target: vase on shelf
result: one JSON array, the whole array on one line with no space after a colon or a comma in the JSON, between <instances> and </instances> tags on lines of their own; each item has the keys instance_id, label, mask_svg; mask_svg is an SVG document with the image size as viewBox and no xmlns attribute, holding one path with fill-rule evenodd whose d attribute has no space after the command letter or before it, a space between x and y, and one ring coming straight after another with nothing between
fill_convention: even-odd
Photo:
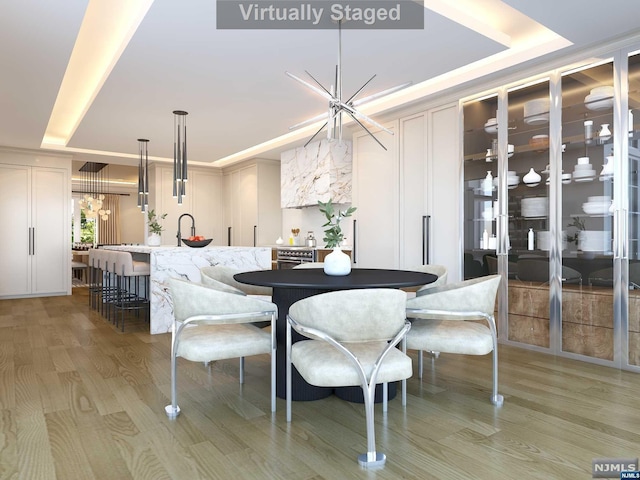
<instances>
[{"instance_id":1,"label":"vase on shelf","mask_svg":"<svg viewBox=\"0 0 640 480\"><path fill-rule=\"evenodd\" d=\"M610 129L609 128L609 124L602 124L601 127L599 134L599 140L602 144L603 143L607 141L611 138L612 134Z\"/></svg>"},{"instance_id":2,"label":"vase on shelf","mask_svg":"<svg viewBox=\"0 0 640 480\"><path fill-rule=\"evenodd\" d=\"M536 186L539 184L541 180L541 176L536 172L535 172L534 168L531 168L529 172L523 177L523 181L527 186L532 187Z\"/></svg>"},{"instance_id":3,"label":"vase on shelf","mask_svg":"<svg viewBox=\"0 0 640 480\"><path fill-rule=\"evenodd\" d=\"M333 276L345 276L350 274L351 270L351 260L350 256L346 254L338 247L334 247L332 252L327 255L324 260L324 270L325 274Z\"/></svg>"}]
</instances>

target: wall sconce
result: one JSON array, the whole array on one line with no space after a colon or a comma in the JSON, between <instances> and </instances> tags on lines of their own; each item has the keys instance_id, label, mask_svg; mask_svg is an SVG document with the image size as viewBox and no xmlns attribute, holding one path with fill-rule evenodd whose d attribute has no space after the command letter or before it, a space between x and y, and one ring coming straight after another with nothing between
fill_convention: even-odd
<instances>
[{"instance_id":1,"label":"wall sconce","mask_svg":"<svg viewBox=\"0 0 640 480\"><path fill-rule=\"evenodd\" d=\"M186 196L186 183L188 179L187 173L188 169L187 164L187 141L186 118L188 112L179 110L173 111L174 117L174 158L173 181L173 197L178 199L178 204L181 205L183 197Z\"/></svg>"}]
</instances>

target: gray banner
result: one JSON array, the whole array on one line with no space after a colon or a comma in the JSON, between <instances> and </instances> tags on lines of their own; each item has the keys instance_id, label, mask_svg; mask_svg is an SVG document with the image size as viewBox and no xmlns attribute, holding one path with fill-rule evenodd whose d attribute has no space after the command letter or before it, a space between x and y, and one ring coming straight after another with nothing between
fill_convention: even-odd
<instances>
[{"instance_id":1,"label":"gray banner","mask_svg":"<svg viewBox=\"0 0 640 480\"><path fill-rule=\"evenodd\" d=\"M627 472L629 471L634 472L639 469L638 462L638 457L634 458L597 458L592 460L592 478L621 478L621 472Z\"/></svg>"},{"instance_id":2,"label":"gray banner","mask_svg":"<svg viewBox=\"0 0 640 480\"><path fill-rule=\"evenodd\" d=\"M217 29L336 29L337 22L341 22L343 29L424 29L424 9L422 0L363 0L341 1L319 0L306 1L278 0L273 1L265 0L217 0Z\"/></svg>"}]
</instances>

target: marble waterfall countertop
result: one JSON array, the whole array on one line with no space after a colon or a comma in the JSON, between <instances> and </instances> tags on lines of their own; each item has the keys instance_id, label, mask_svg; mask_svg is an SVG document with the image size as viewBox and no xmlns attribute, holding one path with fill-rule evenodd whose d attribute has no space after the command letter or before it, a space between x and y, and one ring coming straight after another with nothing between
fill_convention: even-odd
<instances>
[{"instance_id":1,"label":"marble waterfall countertop","mask_svg":"<svg viewBox=\"0 0 640 480\"><path fill-rule=\"evenodd\" d=\"M107 250L127 251L132 253L149 255L150 269L150 334L170 332L173 324L173 307L168 288L168 278L181 278L196 282L201 281L200 268L207 266L220 265L231 267L243 271L251 271L271 268L271 248L265 247L241 247L209 246L202 248L167 246L154 247L133 245L103 246Z\"/></svg>"}]
</instances>

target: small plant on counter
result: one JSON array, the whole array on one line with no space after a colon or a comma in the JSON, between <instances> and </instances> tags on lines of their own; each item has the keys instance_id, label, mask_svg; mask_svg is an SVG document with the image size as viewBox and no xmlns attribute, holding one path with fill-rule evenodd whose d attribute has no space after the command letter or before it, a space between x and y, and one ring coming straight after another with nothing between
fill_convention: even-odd
<instances>
[{"instance_id":1,"label":"small plant on counter","mask_svg":"<svg viewBox=\"0 0 640 480\"><path fill-rule=\"evenodd\" d=\"M164 229L158 221L165 219L167 215L166 213L159 215L156 214L154 209L149 210L147 215L149 232L151 233L160 235Z\"/></svg>"},{"instance_id":2,"label":"small plant on counter","mask_svg":"<svg viewBox=\"0 0 640 480\"><path fill-rule=\"evenodd\" d=\"M352 215L356 211L356 207L350 207L346 210L343 211L339 210L336 212L331 198L325 203L318 201L319 209L325 216L327 221L322 227L330 227L324 230L325 235L323 239L326 245L326 248L332 248L339 247L344 238L340 225L341 220Z\"/></svg>"}]
</instances>

